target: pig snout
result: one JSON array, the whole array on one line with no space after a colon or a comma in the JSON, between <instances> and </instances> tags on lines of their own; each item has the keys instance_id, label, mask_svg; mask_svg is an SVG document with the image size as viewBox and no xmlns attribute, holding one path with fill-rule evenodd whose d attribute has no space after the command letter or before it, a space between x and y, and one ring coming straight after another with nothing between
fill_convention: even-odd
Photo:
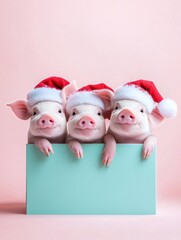
<instances>
[{"instance_id":1,"label":"pig snout","mask_svg":"<svg viewBox=\"0 0 181 240\"><path fill-rule=\"evenodd\" d=\"M133 112L128 109L124 109L118 114L117 119L118 123L123 124L134 124L138 121L136 121L136 117L133 113Z\"/></svg>"},{"instance_id":2,"label":"pig snout","mask_svg":"<svg viewBox=\"0 0 181 240\"><path fill-rule=\"evenodd\" d=\"M42 116L41 116L39 120L37 122L38 127L43 128L51 128L55 127L55 122L54 118L53 118L50 116L46 114Z\"/></svg>"},{"instance_id":3,"label":"pig snout","mask_svg":"<svg viewBox=\"0 0 181 240\"><path fill-rule=\"evenodd\" d=\"M95 127L96 123L94 119L88 116L85 116L81 117L77 123L77 126L81 129L93 129Z\"/></svg>"}]
</instances>

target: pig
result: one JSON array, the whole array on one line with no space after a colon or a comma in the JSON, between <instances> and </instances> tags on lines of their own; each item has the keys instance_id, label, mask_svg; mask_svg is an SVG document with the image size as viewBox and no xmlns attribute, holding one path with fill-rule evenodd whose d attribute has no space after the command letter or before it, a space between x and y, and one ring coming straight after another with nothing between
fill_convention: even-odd
<instances>
[{"instance_id":1,"label":"pig","mask_svg":"<svg viewBox=\"0 0 181 240\"><path fill-rule=\"evenodd\" d=\"M94 85L89 85L82 88L78 91L68 97L66 104L66 111L68 115L67 127L68 129L68 136L66 141L70 149L74 154L76 158L83 158L83 151L81 143L102 143L104 136L106 132L106 127L105 118L109 117L106 114L109 112L110 100L113 96L113 90L105 84L96 84Z\"/></svg>"},{"instance_id":2,"label":"pig","mask_svg":"<svg viewBox=\"0 0 181 240\"><path fill-rule=\"evenodd\" d=\"M103 153L103 164L109 166L114 158L116 147L116 143L139 143L143 144L142 158L147 160L154 149L156 145L156 137L152 135L151 130L151 126L157 126L166 118L172 118L176 116L177 108L176 103L169 99L163 99L156 88L153 82L145 80L138 80L128 84L123 87L119 88L115 92L114 98L112 102L113 106L113 110L111 115L109 128L104 140L105 142L105 147Z\"/></svg>"},{"instance_id":3,"label":"pig","mask_svg":"<svg viewBox=\"0 0 181 240\"><path fill-rule=\"evenodd\" d=\"M30 119L30 124L28 134L28 144L35 144L38 149L42 152L48 157L50 153L54 153L51 143L64 143L66 139L67 132L66 123L66 117L64 112L65 100L65 94L70 93L76 89L76 85L75 82L70 83L64 79L57 77L51 77L42 81L36 86L34 90L30 92L27 96L27 100L18 100L14 102L7 104L12 110L19 119L25 120ZM54 88L56 85L56 89Z\"/></svg>"}]
</instances>

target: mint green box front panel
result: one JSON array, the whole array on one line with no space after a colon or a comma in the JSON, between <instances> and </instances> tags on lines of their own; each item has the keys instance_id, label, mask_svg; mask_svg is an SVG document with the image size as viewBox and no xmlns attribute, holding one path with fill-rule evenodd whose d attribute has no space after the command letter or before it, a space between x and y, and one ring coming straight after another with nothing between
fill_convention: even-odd
<instances>
[{"instance_id":1,"label":"mint green box front panel","mask_svg":"<svg viewBox=\"0 0 181 240\"><path fill-rule=\"evenodd\" d=\"M101 156L104 144L83 144L84 155L84 159L76 159L70 151L66 144L53 144L54 154L47 158L32 144L27 144L27 214L155 214L156 210L156 169L155 165L156 159L156 152L154 151L148 160L143 160L141 157L142 144L117 144L116 156L110 167L103 166L101 162Z\"/></svg>"}]
</instances>

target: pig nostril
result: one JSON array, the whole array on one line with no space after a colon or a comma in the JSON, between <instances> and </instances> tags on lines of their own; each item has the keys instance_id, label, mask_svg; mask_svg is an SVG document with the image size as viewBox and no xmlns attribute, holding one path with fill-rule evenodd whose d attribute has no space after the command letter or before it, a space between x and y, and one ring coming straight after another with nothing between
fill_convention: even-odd
<instances>
[{"instance_id":1,"label":"pig nostril","mask_svg":"<svg viewBox=\"0 0 181 240\"><path fill-rule=\"evenodd\" d=\"M132 115L130 115L130 119L134 119L134 116Z\"/></svg>"},{"instance_id":2,"label":"pig nostril","mask_svg":"<svg viewBox=\"0 0 181 240\"><path fill-rule=\"evenodd\" d=\"M121 115L121 118L124 119L126 117L123 115Z\"/></svg>"},{"instance_id":3,"label":"pig nostril","mask_svg":"<svg viewBox=\"0 0 181 240\"><path fill-rule=\"evenodd\" d=\"M89 121L91 122L89 123L93 125L95 123L93 121Z\"/></svg>"},{"instance_id":4,"label":"pig nostril","mask_svg":"<svg viewBox=\"0 0 181 240\"><path fill-rule=\"evenodd\" d=\"M45 122L45 120L42 120L43 125Z\"/></svg>"},{"instance_id":5,"label":"pig nostril","mask_svg":"<svg viewBox=\"0 0 181 240\"><path fill-rule=\"evenodd\" d=\"M83 126L85 123L85 121L82 121Z\"/></svg>"}]
</instances>

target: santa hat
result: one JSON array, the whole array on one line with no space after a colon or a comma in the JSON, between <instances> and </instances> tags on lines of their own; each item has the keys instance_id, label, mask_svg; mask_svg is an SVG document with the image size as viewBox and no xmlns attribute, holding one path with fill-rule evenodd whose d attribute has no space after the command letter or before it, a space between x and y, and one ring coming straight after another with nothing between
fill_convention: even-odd
<instances>
[{"instance_id":1,"label":"santa hat","mask_svg":"<svg viewBox=\"0 0 181 240\"><path fill-rule=\"evenodd\" d=\"M156 87L152 81L142 80L138 80L136 81L130 82L118 88L115 92L115 101L123 100L124 99L128 99L137 101L143 104L146 108L149 113L150 113L157 107L159 111L162 116L168 118L172 118L176 116L177 110L177 106L175 102L173 100L169 99L163 99Z\"/></svg>"},{"instance_id":2,"label":"santa hat","mask_svg":"<svg viewBox=\"0 0 181 240\"><path fill-rule=\"evenodd\" d=\"M107 110L106 109L103 99L98 95L99 91L105 90L113 92L113 89L103 83L99 83L99 84L86 85L78 90L73 94L68 97L66 104L66 110L68 114L72 108L79 105L85 104L89 104L97 106L103 110Z\"/></svg>"},{"instance_id":3,"label":"santa hat","mask_svg":"<svg viewBox=\"0 0 181 240\"><path fill-rule=\"evenodd\" d=\"M70 83L66 80L62 78L53 76L43 80L38 84L37 84L33 90L28 93L27 98L29 105L32 106L42 101L54 101L60 103L62 103L61 91L65 86L69 84Z\"/></svg>"}]
</instances>

